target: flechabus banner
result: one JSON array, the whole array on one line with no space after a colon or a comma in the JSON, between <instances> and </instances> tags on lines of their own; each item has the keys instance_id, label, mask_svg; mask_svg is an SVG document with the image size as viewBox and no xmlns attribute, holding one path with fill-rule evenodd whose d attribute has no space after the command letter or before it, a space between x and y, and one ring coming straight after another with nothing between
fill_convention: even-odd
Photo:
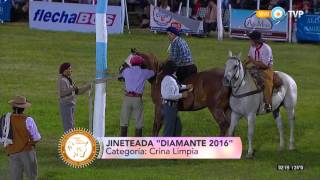
<instances>
[{"instance_id":1,"label":"flechabus banner","mask_svg":"<svg viewBox=\"0 0 320 180\"><path fill-rule=\"evenodd\" d=\"M287 41L288 39L288 20L287 16L282 16L285 17L280 20L276 20L272 18L268 18L260 17L261 15L261 10L257 15L257 11L253 10L233 9L231 9L230 22L230 37L243 38L247 38L246 34L251 31L256 30L260 31L263 35L264 39L270 40L281 41Z\"/></svg>"},{"instance_id":2,"label":"flechabus banner","mask_svg":"<svg viewBox=\"0 0 320 180\"><path fill-rule=\"evenodd\" d=\"M34 1L30 1L29 18L29 24L30 28L41 29L46 30L65 31L88 32L95 32L95 6L90 4L59 3L42 2ZM108 6L106 22L108 27L108 33L121 33L123 28L122 21L121 10L121 6Z\"/></svg>"},{"instance_id":3,"label":"flechabus banner","mask_svg":"<svg viewBox=\"0 0 320 180\"><path fill-rule=\"evenodd\" d=\"M106 159L241 159L242 145L240 137L146 137L140 138L130 137L126 138L122 137L104 137L98 140L100 143L100 156L97 158Z\"/></svg>"},{"instance_id":4,"label":"flechabus banner","mask_svg":"<svg viewBox=\"0 0 320 180\"><path fill-rule=\"evenodd\" d=\"M178 14L170 12L165 10L151 5L150 12L150 26L151 30L163 32L165 32L167 28L171 26L175 27L181 31L183 33L198 34L202 34L203 32L203 23L202 21L194 20Z\"/></svg>"}]
</instances>

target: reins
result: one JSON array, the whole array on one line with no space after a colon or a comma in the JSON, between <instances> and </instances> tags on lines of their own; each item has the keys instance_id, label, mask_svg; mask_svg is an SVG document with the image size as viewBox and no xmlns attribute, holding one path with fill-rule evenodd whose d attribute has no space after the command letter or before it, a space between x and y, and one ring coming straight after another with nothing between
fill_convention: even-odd
<instances>
[{"instance_id":1,"label":"reins","mask_svg":"<svg viewBox=\"0 0 320 180\"><path fill-rule=\"evenodd\" d=\"M243 82L247 74L247 72L244 68L243 66L244 75L242 79L241 80L241 81L237 87L231 85L232 81L230 81L230 86L233 88L231 89L236 88L236 89L234 92L233 89L231 95L236 98L241 98L249 96L262 92L262 89L259 89L252 91L237 95L236 94L239 90L242 85ZM238 81L238 80L240 76L240 72L239 72L239 76L235 79L234 79L237 72L235 72L231 79L231 80L233 79L236 81L234 82ZM239 59L235 59L240 63L236 66L238 67L237 70L238 71L240 71L241 67L241 61Z\"/></svg>"}]
</instances>

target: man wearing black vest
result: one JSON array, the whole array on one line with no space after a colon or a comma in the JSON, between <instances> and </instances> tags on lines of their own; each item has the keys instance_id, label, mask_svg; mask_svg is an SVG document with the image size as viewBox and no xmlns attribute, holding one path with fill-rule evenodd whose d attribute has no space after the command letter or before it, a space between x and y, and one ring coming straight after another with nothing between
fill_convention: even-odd
<instances>
[{"instance_id":1,"label":"man wearing black vest","mask_svg":"<svg viewBox=\"0 0 320 180\"><path fill-rule=\"evenodd\" d=\"M191 84L187 85L183 85L178 81L176 76L177 68L176 63L172 61L168 61L165 65L163 71L165 75L161 83L161 87L162 105L161 109L164 117L164 131L163 136L166 137L177 137L181 136L181 134L182 128L180 119L178 115L178 109L177 107L179 99L187 97L189 92L193 90L193 86ZM188 90L189 91L180 92L184 90Z\"/></svg>"}]
</instances>

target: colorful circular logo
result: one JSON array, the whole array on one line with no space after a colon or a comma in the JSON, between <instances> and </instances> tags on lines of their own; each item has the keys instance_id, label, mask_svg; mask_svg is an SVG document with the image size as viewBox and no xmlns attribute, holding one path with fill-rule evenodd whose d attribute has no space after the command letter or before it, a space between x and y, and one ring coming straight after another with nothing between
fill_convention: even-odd
<instances>
[{"instance_id":1,"label":"colorful circular logo","mask_svg":"<svg viewBox=\"0 0 320 180\"><path fill-rule=\"evenodd\" d=\"M276 21L279 21L285 18L286 14L285 10L281 7L276 7L272 9L271 14L272 19Z\"/></svg>"},{"instance_id":2,"label":"colorful circular logo","mask_svg":"<svg viewBox=\"0 0 320 180\"><path fill-rule=\"evenodd\" d=\"M63 135L59 143L59 153L62 160L68 165L75 168L82 168L92 163L95 159L97 155L98 150L97 141L89 131L82 129L72 129Z\"/></svg>"}]
</instances>

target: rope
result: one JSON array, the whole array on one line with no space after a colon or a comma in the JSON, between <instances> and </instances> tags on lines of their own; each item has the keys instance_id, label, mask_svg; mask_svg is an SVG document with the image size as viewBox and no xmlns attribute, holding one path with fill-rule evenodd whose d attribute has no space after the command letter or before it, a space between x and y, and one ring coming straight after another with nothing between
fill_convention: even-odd
<instances>
[{"instance_id":1,"label":"rope","mask_svg":"<svg viewBox=\"0 0 320 180\"><path fill-rule=\"evenodd\" d=\"M96 84L105 83L110 80L118 80L118 77L110 77L112 76L100 79L96 79L91 81L90 86L91 86L88 92L88 100L89 116L89 129L92 133L93 129L93 103L94 89L94 85Z\"/></svg>"},{"instance_id":2,"label":"rope","mask_svg":"<svg viewBox=\"0 0 320 180\"><path fill-rule=\"evenodd\" d=\"M91 85L90 89L88 93L89 101L88 100L89 106L89 129L92 133L93 129L93 111L92 113L93 109L93 102L92 93L93 87L93 83L91 83Z\"/></svg>"},{"instance_id":3,"label":"rope","mask_svg":"<svg viewBox=\"0 0 320 180\"><path fill-rule=\"evenodd\" d=\"M241 98L249 96L262 92L262 90L260 89L257 90L248 92L243 94L237 95L236 95L232 93L232 96L237 98Z\"/></svg>"}]
</instances>

